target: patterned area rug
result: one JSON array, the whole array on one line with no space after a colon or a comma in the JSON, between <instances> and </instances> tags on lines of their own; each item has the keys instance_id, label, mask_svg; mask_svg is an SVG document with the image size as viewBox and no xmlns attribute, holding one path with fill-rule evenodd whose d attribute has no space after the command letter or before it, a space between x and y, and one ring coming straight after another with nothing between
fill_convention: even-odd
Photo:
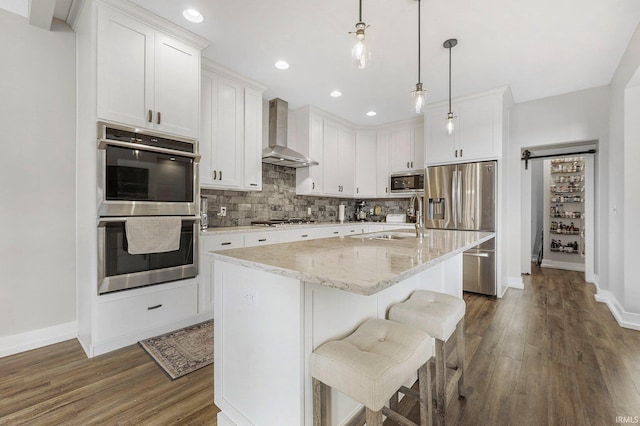
<instances>
[{"instance_id":1,"label":"patterned area rug","mask_svg":"<svg viewBox=\"0 0 640 426\"><path fill-rule=\"evenodd\" d=\"M159 336L144 340L139 342L140 345L169 376L173 380L213 363L213 337L214 331L213 320L204 322Z\"/></svg>"}]
</instances>

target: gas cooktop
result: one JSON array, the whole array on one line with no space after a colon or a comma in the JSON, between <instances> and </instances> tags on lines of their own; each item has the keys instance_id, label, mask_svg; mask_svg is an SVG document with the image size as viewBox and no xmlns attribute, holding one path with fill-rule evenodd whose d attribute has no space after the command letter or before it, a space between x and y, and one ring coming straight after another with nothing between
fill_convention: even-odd
<instances>
[{"instance_id":1,"label":"gas cooktop","mask_svg":"<svg viewBox=\"0 0 640 426\"><path fill-rule=\"evenodd\" d=\"M252 221L251 224L255 226L279 226L300 224L304 224L317 223L317 220L313 219L301 218L289 218L287 219L278 219L262 220Z\"/></svg>"}]
</instances>

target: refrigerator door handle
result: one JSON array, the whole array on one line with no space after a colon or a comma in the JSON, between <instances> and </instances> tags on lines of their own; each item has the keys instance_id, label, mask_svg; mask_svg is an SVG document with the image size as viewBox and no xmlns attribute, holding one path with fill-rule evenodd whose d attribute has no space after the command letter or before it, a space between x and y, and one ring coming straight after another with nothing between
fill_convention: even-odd
<instances>
[{"instance_id":1,"label":"refrigerator door handle","mask_svg":"<svg viewBox=\"0 0 640 426\"><path fill-rule=\"evenodd\" d=\"M455 170L452 174L452 185L451 189L452 207L454 228L457 228L458 223L457 214L457 204L458 200L457 193L457 174Z\"/></svg>"},{"instance_id":2,"label":"refrigerator door handle","mask_svg":"<svg viewBox=\"0 0 640 426\"><path fill-rule=\"evenodd\" d=\"M485 258L489 257L489 253L485 252L479 253L473 253L465 252L464 251L463 256L480 257L485 257Z\"/></svg>"},{"instance_id":3,"label":"refrigerator door handle","mask_svg":"<svg viewBox=\"0 0 640 426\"><path fill-rule=\"evenodd\" d=\"M458 211L457 215L459 222L463 222L462 211L462 171L457 171L457 175L458 175L456 180L457 182L457 207Z\"/></svg>"}]
</instances>

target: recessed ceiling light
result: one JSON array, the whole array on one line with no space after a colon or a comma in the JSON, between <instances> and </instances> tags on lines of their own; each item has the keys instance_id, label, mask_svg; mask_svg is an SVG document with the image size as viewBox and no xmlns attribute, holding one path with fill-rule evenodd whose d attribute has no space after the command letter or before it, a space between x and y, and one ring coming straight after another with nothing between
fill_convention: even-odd
<instances>
[{"instance_id":1,"label":"recessed ceiling light","mask_svg":"<svg viewBox=\"0 0 640 426\"><path fill-rule=\"evenodd\" d=\"M280 60L275 63L275 67L281 70L285 70L289 68L290 64L283 60Z\"/></svg>"},{"instance_id":2,"label":"recessed ceiling light","mask_svg":"<svg viewBox=\"0 0 640 426\"><path fill-rule=\"evenodd\" d=\"M367 116L372 117L377 115L378 114L374 111L370 111L366 113Z\"/></svg>"},{"instance_id":3,"label":"recessed ceiling light","mask_svg":"<svg viewBox=\"0 0 640 426\"><path fill-rule=\"evenodd\" d=\"M331 92L330 95L331 96L335 98L340 97L342 96L342 92L339 91L339 90L335 90Z\"/></svg>"},{"instance_id":4,"label":"recessed ceiling light","mask_svg":"<svg viewBox=\"0 0 640 426\"><path fill-rule=\"evenodd\" d=\"M199 23L203 22L204 19L202 14L197 10L193 9L184 9L183 14L184 18L191 22L195 23Z\"/></svg>"}]
</instances>

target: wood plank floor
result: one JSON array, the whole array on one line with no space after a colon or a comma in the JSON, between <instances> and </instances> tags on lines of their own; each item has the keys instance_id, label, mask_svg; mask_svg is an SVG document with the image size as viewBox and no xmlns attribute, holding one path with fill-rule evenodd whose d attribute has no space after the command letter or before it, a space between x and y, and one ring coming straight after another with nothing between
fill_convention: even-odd
<instances>
[{"instance_id":1,"label":"wood plank floor","mask_svg":"<svg viewBox=\"0 0 640 426\"><path fill-rule=\"evenodd\" d=\"M448 409L447 422L454 425L612 425L624 423L618 416L626 416L637 423L640 416L640 332L619 327L606 305L594 300L595 286L584 282L582 273L537 267L532 265L533 275L524 277L525 290L510 289L502 299L494 300L481 296L466 294L465 334L467 371L465 375L467 398L461 401L453 398ZM417 410L413 409L412 417L417 420Z\"/></svg>"},{"instance_id":2,"label":"wood plank floor","mask_svg":"<svg viewBox=\"0 0 640 426\"><path fill-rule=\"evenodd\" d=\"M510 289L503 299L494 300L481 296L465 294L467 305L466 324L467 399L460 401L454 398L449 408L448 423L455 425L613 425L622 423L616 416L640 416L640 332L619 327L606 306L594 300L595 287L583 281L581 273L534 268L534 274L525 278L525 290ZM0 425L216 425L217 408L213 402L213 366L207 367L172 382L137 344L88 360L76 340L72 340L0 359Z\"/></svg>"}]
</instances>

